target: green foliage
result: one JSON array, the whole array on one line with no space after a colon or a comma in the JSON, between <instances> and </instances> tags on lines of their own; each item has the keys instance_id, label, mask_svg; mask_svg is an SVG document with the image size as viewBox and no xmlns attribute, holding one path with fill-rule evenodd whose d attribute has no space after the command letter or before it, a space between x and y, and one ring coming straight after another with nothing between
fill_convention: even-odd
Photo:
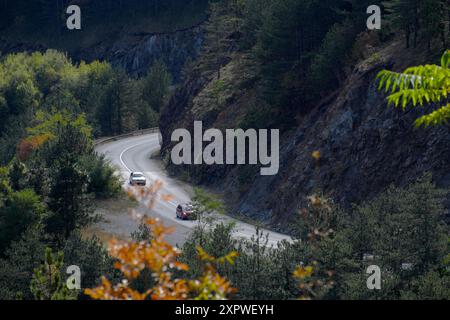
<instances>
[{"instance_id":1,"label":"green foliage","mask_svg":"<svg viewBox=\"0 0 450 320\"><path fill-rule=\"evenodd\" d=\"M208 214L215 213L224 214L224 206L222 202L219 197L204 190L200 188L195 188L194 193L193 202L196 208L196 211Z\"/></svg>"},{"instance_id":2,"label":"green foliage","mask_svg":"<svg viewBox=\"0 0 450 320\"><path fill-rule=\"evenodd\" d=\"M202 64L204 69L210 70L216 74L217 79L221 79L221 68L229 62L231 57L232 52L238 49L242 22L243 1L235 0L218 0L209 2L209 19L205 26L206 32L206 36L205 43L203 47Z\"/></svg>"},{"instance_id":3,"label":"green foliage","mask_svg":"<svg viewBox=\"0 0 450 320\"><path fill-rule=\"evenodd\" d=\"M326 35L318 52L314 57L311 64L310 73L311 86L317 93L325 92L331 88L335 88L343 81L341 73L343 64L345 64L347 58L358 32L351 21L347 20L342 23L332 26Z\"/></svg>"},{"instance_id":4,"label":"green foliage","mask_svg":"<svg viewBox=\"0 0 450 320\"><path fill-rule=\"evenodd\" d=\"M168 71L166 66L162 60L157 60L150 68L146 76L143 81L144 82L143 95L144 100L152 109L158 113L160 112L167 102L169 95L170 91L170 87L172 80L170 73Z\"/></svg>"},{"instance_id":5,"label":"green foliage","mask_svg":"<svg viewBox=\"0 0 450 320\"><path fill-rule=\"evenodd\" d=\"M98 110L96 110L96 117L100 126L100 130L105 135L118 135L130 131L136 130L137 126L137 118L136 120L138 101L141 95L138 91L139 88L136 82L128 77L124 70L118 70L113 74L109 84L106 89L104 100Z\"/></svg>"},{"instance_id":6,"label":"green foliage","mask_svg":"<svg viewBox=\"0 0 450 320\"><path fill-rule=\"evenodd\" d=\"M102 276L106 276L110 279L115 279L119 276L117 270L114 269L114 260L108 253L103 243L96 238L88 239L83 239L81 235L77 233L73 233L64 244L64 248L60 249L64 252L64 270L71 265L75 265L80 267L81 275L81 283L82 287L93 287L100 284Z\"/></svg>"},{"instance_id":7,"label":"green foliage","mask_svg":"<svg viewBox=\"0 0 450 320\"><path fill-rule=\"evenodd\" d=\"M64 255L62 252L53 255L51 248L47 248L45 252L45 263L35 270L30 286L30 289L36 300L72 300L76 299L77 293L68 289L64 281L61 277L61 269L63 265Z\"/></svg>"},{"instance_id":8,"label":"green foliage","mask_svg":"<svg viewBox=\"0 0 450 320\"><path fill-rule=\"evenodd\" d=\"M47 136L49 140L54 139L58 133L59 128L68 126L69 124L78 130L84 135L89 138L93 137L92 136L92 129L87 122L84 114L76 115L72 115L68 110L64 110L50 114L42 111L37 112L33 121L34 126L27 129L28 134L29 134L28 138L31 138L39 136Z\"/></svg>"},{"instance_id":9,"label":"green foliage","mask_svg":"<svg viewBox=\"0 0 450 320\"><path fill-rule=\"evenodd\" d=\"M430 281L437 280L432 286L436 288L437 299L442 292L439 289L446 276L443 261L448 252L448 228L443 222L443 201L447 193L437 188L431 181L431 177L428 175L405 189L396 189L392 187L378 197L364 205L356 207L351 214L344 221L344 227L339 230L337 238L350 250L339 259L344 268L336 271L342 275L338 290L343 298L352 299L399 299L407 295L414 296L418 299L430 298ZM368 265L379 265L382 271L382 290L366 290L365 283L367 277L364 273Z\"/></svg>"},{"instance_id":10,"label":"green foliage","mask_svg":"<svg viewBox=\"0 0 450 320\"><path fill-rule=\"evenodd\" d=\"M43 230L34 230L28 229L18 241L12 243L5 253L3 258L0 261L0 299L12 300L19 297L26 300L35 298L30 290L30 281L36 268L41 264L45 253L45 247L43 234Z\"/></svg>"},{"instance_id":11,"label":"green foliage","mask_svg":"<svg viewBox=\"0 0 450 320\"><path fill-rule=\"evenodd\" d=\"M235 251L239 253L233 265L219 266L217 270L239 289L235 297L239 299L292 299L300 296L317 299L445 299L449 297L448 285L448 228L443 221L445 192L437 188L431 181L429 174L406 188L391 188L374 199L349 211L338 209L329 201L317 196L309 197L309 206L301 211L300 237L291 243L282 242L276 248L267 246L267 236L257 228L255 235L249 241L233 237L233 225L218 224L207 228L197 227L188 239L182 249L182 261L189 262L191 276L198 276L201 272L201 262L198 258L196 248L201 245L208 254L219 256L224 253ZM368 290L366 284L367 279L366 268L370 265L379 265L382 271L382 290ZM305 273L311 265L311 274L305 275L299 286L293 275L300 266Z\"/></svg>"},{"instance_id":12,"label":"green foliage","mask_svg":"<svg viewBox=\"0 0 450 320\"><path fill-rule=\"evenodd\" d=\"M429 49L431 48L431 41L440 37L445 47L447 40L445 37L445 24L448 18L449 7L445 0L391 0L382 2L388 14L388 22L393 25L396 29L400 30L404 33L406 42L406 47L410 48L412 39L414 47L416 47L420 36L427 40Z\"/></svg>"},{"instance_id":13,"label":"green foliage","mask_svg":"<svg viewBox=\"0 0 450 320\"><path fill-rule=\"evenodd\" d=\"M425 104L435 107L435 110L419 118L415 123L417 127L423 126L425 127L446 124L450 118L450 104L447 103L448 94L450 93L450 51L446 50L441 59L441 65L427 65L407 68L403 73L399 73L385 70L378 73L379 85L379 90L383 89L390 94L388 98L389 103L393 104L397 107L400 106L404 109L411 103L414 107L419 106L424 107Z\"/></svg>"},{"instance_id":14,"label":"green foliage","mask_svg":"<svg viewBox=\"0 0 450 320\"><path fill-rule=\"evenodd\" d=\"M26 182L24 178L26 174L27 169L24 163L21 162L16 159L17 160L14 160L10 166L8 175L9 177L10 185L12 189L12 190L17 191L22 190L26 188Z\"/></svg>"},{"instance_id":15,"label":"green foliage","mask_svg":"<svg viewBox=\"0 0 450 320\"><path fill-rule=\"evenodd\" d=\"M92 130L95 135L113 135L135 130L140 126L156 125L157 112L148 111L142 116L144 123L137 123L141 120L140 111L151 102L155 111L162 106L161 99L166 99L170 78L164 67L156 63L153 71L149 76L149 91L145 92L141 81L132 79L123 70L114 70L108 63L95 61L89 64L82 62L76 66L66 55L53 50L49 50L44 53L22 53L6 55L0 62L0 74L2 79L0 83L0 137L5 143L4 149L5 162L11 160L11 150L19 139L27 135L31 138L45 134L51 134L55 126L65 121L73 121L86 129L86 134L90 137ZM30 128L28 133L24 132L23 128Z\"/></svg>"},{"instance_id":16,"label":"green foliage","mask_svg":"<svg viewBox=\"0 0 450 320\"><path fill-rule=\"evenodd\" d=\"M152 240L152 236L150 228L144 223L140 223L137 230L135 231L131 234L131 238L135 241L139 242L140 241L150 241Z\"/></svg>"},{"instance_id":17,"label":"green foliage","mask_svg":"<svg viewBox=\"0 0 450 320\"><path fill-rule=\"evenodd\" d=\"M122 189L120 178L116 174L114 169L104 155L90 154L81 159L81 165L86 171L89 178L87 188L87 193L96 195L96 198L110 198L118 195Z\"/></svg>"},{"instance_id":18,"label":"green foliage","mask_svg":"<svg viewBox=\"0 0 450 320\"><path fill-rule=\"evenodd\" d=\"M34 294L30 290L30 281L35 273L35 269L41 269L46 247L54 245L47 237L42 229L38 228L37 229L29 230L24 233L20 240L13 242L6 252L4 258L0 260L0 299L15 299L19 298L27 300L35 299ZM64 244L62 248L54 248L55 250L64 252L64 263L60 269L63 275L66 269L69 265L75 265L80 266L82 286L94 286L99 284L102 275L106 275L112 279L116 279L117 276L113 269L113 260L108 254L102 243L95 239L83 240L79 234L74 233ZM39 284L39 290L43 289ZM46 286L44 281L44 292Z\"/></svg>"},{"instance_id":19,"label":"green foliage","mask_svg":"<svg viewBox=\"0 0 450 320\"><path fill-rule=\"evenodd\" d=\"M93 154L93 150L92 141L85 135L81 129L74 124L70 123L63 126L59 126L57 130L57 134L55 138L46 142L39 151L37 156L43 160L39 165L49 169L44 174L49 177L48 196L48 207L52 213L46 220L46 230L57 237L59 240L68 238L72 231L86 226L95 220L90 207L90 196L88 193L89 179L89 175L87 171L83 166L82 161L83 157Z\"/></svg>"},{"instance_id":20,"label":"green foliage","mask_svg":"<svg viewBox=\"0 0 450 320\"><path fill-rule=\"evenodd\" d=\"M233 264L218 265L218 271L228 279L238 289L235 299L293 299L299 296L292 274L296 268L296 263L300 263L302 257L305 252L304 247L298 244L281 243L278 249L267 247L267 236L258 229L250 241L246 241L233 236L235 226L219 223L211 228L204 230L196 228L182 248L182 261L190 264L189 277L198 277L202 272L202 261L198 256L197 247L202 245L205 252L210 255L220 255L235 251L239 253Z\"/></svg>"},{"instance_id":21,"label":"green foliage","mask_svg":"<svg viewBox=\"0 0 450 320\"><path fill-rule=\"evenodd\" d=\"M443 44L445 47L447 40L445 37L445 19L449 19L448 14L450 9L448 3L447 4L442 0L422 0L420 3L422 15L423 15L422 20L423 37L428 40L428 49L431 50L431 44L432 40L438 37L442 37ZM447 18L444 17L447 12Z\"/></svg>"},{"instance_id":22,"label":"green foliage","mask_svg":"<svg viewBox=\"0 0 450 320\"><path fill-rule=\"evenodd\" d=\"M9 172L8 168L4 167L0 167L0 208L2 208L3 207L8 196L11 192L12 190L10 185L9 176Z\"/></svg>"},{"instance_id":23,"label":"green foliage","mask_svg":"<svg viewBox=\"0 0 450 320\"><path fill-rule=\"evenodd\" d=\"M389 18L392 24L397 28L401 30L405 33L406 43L407 47L411 46L410 45L411 35L413 35L416 40L418 35L419 21L419 5L420 1L416 0L391 0L383 3L384 6L389 14ZM417 43L415 39L415 46Z\"/></svg>"},{"instance_id":24,"label":"green foliage","mask_svg":"<svg viewBox=\"0 0 450 320\"><path fill-rule=\"evenodd\" d=\"M90 205L90 200L87 195L88 179L87 173L79 167L76 163L72 163L68 161L62 161L52 168L55 172L54 178L54 182L50 190L50 199L48 203L49 208L52 212L51 216L46 220L47 231L61 239L62 238L67 239L73 231L78 230L89 225L95 221Z\"/></svg>"},{"instance_id":25,"label":"green foliage","mask_svg":"<svg viewBox=\"0 0 450 320\"><path fill-rule=\"evenodd\" d=\"M46 214L46 209L37 195L31 190L27 189L22 191L12 192L8 197L4 206L0 208L0 253L3 253L12 241L18 240L27 229L34 226L43 220Z\"/></svg>"},{"instance_id":26,"label":"green foliage","mask_svg":"<svg viewBox=\"0 0 450 320\"><path fill-rule=\"evenodd\" d=\"M59 50L73 52L77 50L90 48L112 34L121 34L120 31L126 29L125 34L141 32L151 30L155 32L170 32L174 30L183 29L198 23L204 19L208 0L145 0L129 0L125 1L103 0L76 2L81 6L83 15L82 20L82 32L73 32L65 27L67 16L64 11L71 2L60 2L48 0L36 0L32 1L16 0L3 0L1 4L0 19L0 37L23 43L32 43L44 47L58 48Z\"/></svg>"},{"instance_id":27,"label":"green foliage","mask_svg":"<svg viewBox=\"0 0 450 320\"><path fill-rule=\"evenodd\" d=\"M411 289L404 292L402 292L402 299L409 300L447 300L450 296L450 276L448 272L442 271L430 271L416 280L412 282Z\"/></svg>"}]
</instances>

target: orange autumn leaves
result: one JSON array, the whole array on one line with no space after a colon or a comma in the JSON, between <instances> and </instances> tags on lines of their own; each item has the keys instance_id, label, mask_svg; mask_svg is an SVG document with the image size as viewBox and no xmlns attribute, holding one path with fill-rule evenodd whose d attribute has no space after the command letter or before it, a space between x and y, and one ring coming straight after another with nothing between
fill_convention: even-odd
<instances>
[{"instance_id":1,"label":"orange autumn leaves","mask_svg":"<svg viewBox=\"0 0 450 320\"><path fill-rule=\"evenodd\" d=\"M153 239L150 241L133 242L135 241L122 242L117 240L111 240L109 247L109 252L112 257L116 258L115 268L121 271L124 278L119 284L113 285L105 278L102 279L102 283L99 287L92 289L88 289L84 292L94 299L111 300L143 300L147 299L160 300L185 299L188 297L189 289L186 281L181 279L172 279L173 270L188 270L187 266L176 261L179 254L178 250L165 242L164 237L170 231L155 219L146 219L145 222L152 232ZM153 287L144 292L139 292L130 287L130 283L138 278L145 269L150 270L154 281Z\"/></svg>"},{"instance_id":2,"label":"orange autumn leaves","mask_svg":"<svg viewBox=\"0 0 450 320\"><path fill-rule=\"evenodd\" d=\"M36 150L49 140L51 139L51 135L49 134L43 134L41 135L35 136L27 138L22 140L17 147L17 153L19 160L23 162L27 160L32 152Z\"/></svg>"},{"instance_id":3,"label":"orange autumn leaves","mask_svg":"<svg viewBox=\"0 0 450 320\"><path fill-rule=\"evenodd\" d=\"M171 230L165 227L157 219L145 219L144 223L151 229L152 240L139 242L130 241L122 242L115 240L111 241L109 251L112 257L116 258L115 268L122 272L124 279L118 284L114 285L103 276L101 285L97 288L84 290L92 299L107 300L183 300L188 299L211 300L220 300L225 299L235 291L229 282L217 273L215 264L228 262L233 263L237 253L231 253L227 256L219 259L214 258L206 254L202 249L198 248L199 256L204 263L204 271L201 277L195 280L190 280L174 277L174 271L187 271L190 267L177 261L180 251L166 242L165 237ZM137 279L146 268L151 272L154 285L144 292L140 292L130 287L131 282Z\"/></svg>"},{"instance_id":4,"label":"orange autumn leaves","mask_svg":"<svg viewBox=\"0 0 450 320\"><path fill-rule=\"evenodd\" d=\"M222 300L230 298L236 291L228 280L217 272L217 265L234 264L239 253L233 251L224 257L216 258L210 255L200 247L197 247L197 255L203 266L203 273L196 279L187 279L183 277L184 272L189 271L189 266L178 261L182 252L168 243L164 237L173 232L173 228L167 228L158 220L134 214L149 228L151 236L149 240L143 241L126 241L112 240L109 244L109 253L116 261L114 267L121 272L123 278L118 284L113 284L103 276L102 282L98 287L85 290L85 294L94 299L103 300L184 300L188 299L201 300ZM332 277L334 272L328 271L321 271L318 263L314 261L311 265L297 267L292 276L297 280L302 299L311 299L330 289L333 285ZM309 210L303 209L302 215L311 230L308 241L313 246L319 239L329 237L332 232L328 227L331 211L331 207L326 199L318 196L308 198L310 205ZM149 188L134 188L129 190L129 195L137 199L150 209L154 206L158 198L164 201L170 201L171 197L167 195L158 195L162 185L159 181ZM145 279L146 290L142 292L133 288L133 281Z\"/></svg>"},{"instance_id":5,"label":"orange autumn leaves","mask_svg":"<svg viewBox=\"0 0 450 320\"><path fill-rule=\"evenodd\" d=\"M197 299L202 300L220 300L227 299L235 290L227 279L219 275L216 270L216 264L233 263L238 253L233 252L226 256L218 259L208 255L202 249L198 248L199 257L204 266L203 274L197 279L191 280L176 277L176 275L189 270L187 265L178 261L182 252L165 241L165 236L173 232L173 228L165 228L162 223L156 219L144 217L141 221L149 228L151 235L151 240L145 241L124 241L112 240L109 245L109 254L117 260L114 267L120 271L124 278L120 283L114 285L103 276L101 285L96 288L84 290L86 294L94 299L103 300L175 300ZM150 209L155 203L158 192L162 185L158 182L153 187L130 190L129 194L142 201ZM144 271L149 271L151 275L150 288L143 292L134 289L131 284L140 277ZM170 201L170 196L161 196L161 200Z\"/></svg>"}]
</instances>

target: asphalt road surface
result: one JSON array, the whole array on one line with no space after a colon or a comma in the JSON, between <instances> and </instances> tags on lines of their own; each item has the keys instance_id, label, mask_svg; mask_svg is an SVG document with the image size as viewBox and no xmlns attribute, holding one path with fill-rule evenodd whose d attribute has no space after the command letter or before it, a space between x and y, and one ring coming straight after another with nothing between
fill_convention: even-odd
<instances>
[{"instance_id":1,"label":"asphalt road surface","mask_svg":"<svg viewBox=\"0 0 450 320\"><path fill-rule=\"evenodd\" d=\"M182 245L198 222L194 221L182 221L176 218L176 208L178 204L185 204L189 202L193 193L193 188L186 184L168 176L159 160L151 159L151 155L155 154L160 148L160 139L158 133L126 138L96 146L96 151L105 155L122 176L124 183L124 188L129 188L128 181L131 172L143 172L147 179L149 184L159 181L163 183L159 193L172 195L173 199L168 202L158 198L154 207L150 210L143 205L139 206L136 211L160 219L167 226L174 227L174 232L166 239L173 245ZM109 220L107 225L102 226L108 230L101 230L120 237L129 236L131 232L136 230L137 224L129 214L125 214L113 217L105 217ZM216 223L222 222L235 222L236 228L233 236L250 239L255 233L255 227L249 224L234 219L230 217L216 214L212 219ZM269 240L268 245L276 246L279 241L284 240L290 241L291 237L267 230L262 231L268 234Z\"/></svg>"}]
</instances>

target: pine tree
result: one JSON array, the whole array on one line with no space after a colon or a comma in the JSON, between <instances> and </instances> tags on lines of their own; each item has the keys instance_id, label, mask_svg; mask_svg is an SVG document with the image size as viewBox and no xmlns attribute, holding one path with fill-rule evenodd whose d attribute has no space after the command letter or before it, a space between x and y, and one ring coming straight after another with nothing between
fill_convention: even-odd
<instances>
[{"instance_id":1,"label":"pine tree","mask_svg":"<svg viewBox=\"0 0 450 320\"><path fill-rule=\"evenodd\" d=\"M415 48L417 44L418 33L419 29L419 18L420 0L391 0L383 3L384 6L389 14L389 19L392 24L404 32L406 41L406 46L408 49L411 45L411 35L413 38L413 44Z\"/></svg>"},{"instance_id":2,"label":"pine tree","mask_svg":"<svg viewBox=\"0 0 450 320\"><path fill-rule=\"evenodd\" d=\"M78 292L69 290L61 277L61 273L60 271L63 265L64 256L62 252L53 255L51 248L47 248L45 252L45 261L39 268L35 269L33 277L30 285L30 289L36 300L75 300Z\"/></svg>"},{"instance_id":3,"label":"pine tree","mask_svg":"<svg viewBox=\"0 0 450 320\"><path fill-rule=\"evenodd\" d=\"M449 4L445 4L442 0L422 0L420 4L421 22L423 30L423 38L427 40L428 46L428 50L431 51L431 46L432 40L437 38L441 36L445 47L445 36L443 36L445 21L446 16L445 13L448 9Z\"/></svg>"},{"instance_id":4,"label":"pine tree","mask_svg":"<svg viewBox=\"0 0 450 320\"><path fill-rule=\"evenodd\" d=\"M159 113L162 109L166 103L170 92L170 87L172 80L171 76L166 66L162 60L156 60L150 68L144 80L143 97L144 101L155 111Z\"/></svg>"},{"instance_id":5,"label":"pine tree","mask_svg":"<svg viewBox=\"0 0 450 320\"><path fill-rule=\"evenodd\" d=\"M221 68L229 61L231 53L238 49L238 45L242 23L242 11L243 9L238 0L218 0L209 4L209 18L205 28L207 34L204 46L203 63L207 70L212 70L217 74L217 78L221 79Z\"/></svg>"},{"instance_id":6,"label":"pine tree","mask_svg":"<svg viewBox=\"0 0 450 320\"><path fill-rule=\"evenodd\" d=\"M89 205L89 198L87 194L87 190L89 179L88 173L84 170L80 163L81 157L87 154L91 151L91 144L86 136L77 128L71 124L59 128L57 138L43 147L41 153L48 157L47 164L50 169L49 171L52 176L49 195L48 196L48 206L52 213L47 220L47 231L56 236L58 240L67 239L73 231L82 227L89 225L94 219Z\"/></svg>"},{"instance_id":7,"label":"pine tree","mask_svg":"<svg viewBox=\"0 0 450 320\"><path fill-rule=\"evenodd\" d=\"M119 135L136 128L136 113L138 106L138 100L141 96L137 89L138 89L137 82L130 79L124 70L121 69L113 71L102 102L96 113L96 118L98 119L100 128L103 135Z\"/></svg>"},{"instance_id":8,"label":"pine tree","mask_svg":"<svg viewBox=\"0 0 450 320\"><path fill-rule=\"evenodd\" d=\"M442 267L442 262L448 252L447 242L448 232L443 220L444 209L443 204L448 192L437 188L432 182L431 175L426 175L408 187L402 189L391 187L386 191L367 203L356 207L345 223L347 226L338 235L342 240L341 246L349 246L352 251L341 260L348 266L338 271L344 279L339 285L343 293L343 298L350 299L368 299L372 298L393 299L400 299L407 291L414 290L411 284L429 272L437 270ZM370 291L364 287L367 276L363 273L369 265L376 265L380 267L383 275L383 284L381 290Z\"/></svg>"}]
</instances>

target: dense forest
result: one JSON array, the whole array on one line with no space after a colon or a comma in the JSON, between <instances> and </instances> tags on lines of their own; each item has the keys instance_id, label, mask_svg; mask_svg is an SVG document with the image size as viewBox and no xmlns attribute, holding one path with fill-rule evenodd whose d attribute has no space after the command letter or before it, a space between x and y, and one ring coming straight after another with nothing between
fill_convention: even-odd
<instances>
[{"instance_id":1,"label":"dense forest","mask_svg":"<svg viewBox=\"0 0 450 320\"><path fill-rule=\"evenodd\" d=\"M266 235L257 228L252 240L233 238L233 225L215 224L207 218L212 211L230 211L216 197L197 190L193 201L201 222L179 250L165 242L166 229L155 220L144 218L140 227L126 242L113 241L108 251L100 239L83 237L83 231L99 219L94 210L95 200L123 196L122 183L106 159L94 151L94 139L160 126L164 140L162 156L172 173L184 176L188 181L206 184L229 179L239 198L250 190L255 178L254 168L174 167L168 163L169 137L175 127L189 127L195 117L211 127L280 128L290 144L296 143L292 135L311 114L312 122L319 123L324 106L336 100L362 62L379 64L371 76L374 83L378 70L393 68L392 62L380 63L386 49L406 58L394 67L400 71L416 64L428 64L403 74L386 71L378 76L384 89L392 94L388 101L406 108L416 121L418 136L433 130L448 135L449 109L448 104L450 56L450 8L447 0L392 0L380 1L346 0L308 0L124 1L102 0L58 1L3 1L0 5L0 33L6 42L32 40L40 52L33 52L33 45L24 52L3 53L0 57L0 246L0 298L49 300L76 299L297 299L448 299L450 295L448 210L449 186L436 184L436 174L421 171L406 185L393 184L361 202L344 204L333 200L331 192L324 192L326 183L311 178L311 193L284 223L293 239L268 248ZM133 21L152 21L153 32L173 32L188 25L201 23L204 33L201 55L185 64L179 83L175 83L166 62L154 60L144 76L136 77L106 61L78 62L68 54L51 48L69 51L78 44L66 34L64 9L70 4L79 4L83 9L84 36L115 21L133 32L149 29L133 29ZM327 166L339 167L340 163L327 163L319 150L307 150L309 171L320 178ZM82 268L83 290L67 290L64 279L66 267L73 264ZM383 7L383 28L378 31L366 31L367 7L374 4ZM379 264L384 276L382 290L366 290L366 267ZM440 166L449 168L444 144ZM156 187L136 195L154 197ZM300 193L287 187L290 199L298 198ZM183 23L170 23L182 11ZM419 106L431 104L425 115ZM275 192L275 182L271 181L267 189ZM94 34L95 39L107 35L100 32Z\"/></svg>"},{"instance_id":2,"label":"dense forest","mask_svg":"<svg viewBox=\"0 0 450 320\"><path fill-rule=\"evenodd\" d=\"M291 127L297 125L293 121L298 114L302 114L318 101L326 97L342 84L355 64L365 55L366 47L379 45L397 35L404 35L405 47L418 47L418 40L425 41L430 52L432 44L444 49L448 45L449 31L448 2L439 0L417 1L361 1L357 0L327 1L305 1L287 0L274 3L267 1L217 1L210 6L210 19L206 27L208 32L203 61L198 64L207 70L215 70L220 79L220 69L230 62L234 54L250 54L260 68L256 76L262 78L258 86L262 100L258 106L269 105L258 112L260 125L279 127ZM385 13L382 29L376 33L367 33L366 21L368 16L365 12L369 5L383 5ZM256 119L247 119L252 125L257 126ZM443 49L438 49L434 56L440 57Z\"/></svg>"},{"instance_id":3,"label":"dense forest","mask_svg":"<svg viewBox=\"0 0 450 320\"><path fill-rule=\"evenodd\" d=\"M28 54L20 53L6 56L0 65L1 83L1 99L0 112L2 116L0 127L2 144L1 160L3 164L9 163L15 152L14 146L19 138L29 138L29 126L42 125L43 117L51 117L55 114L65 112L71 115L79 115L84 114L92 128L95 137L118 135L131 131L157 126L157 116L169 92L171 79L163 63L156 61L149 71L147 76L137 80L129 77L124 70L115 70L106 62L100 62L96 61L90 64L82 63L75 66L65 54L50 50L43 54L39 53ZM152 91L152 95L147 94Z\"/></svg>"},{"instance_id":4,"label":"dense forest","mask_svg":"<svg viewBox=\"0 0 450 320\"><path fill-rule=\"evenodd\" d=\"M143 15L148 18L155 18L160 19L161 15L168 14L175 15L182 11L205 8L206 1L196 1L164 0L166 1L156 0L141 1L139 0L119 1L111 0L84 0L76 1L68 0L48 1L44 0L28 1L20 1L4 0L1 5L2 9L0 15L1 20L0 29L16 25L23 30L35 30L37 25L40 30L44 30L50 34L56 34L64 32L66 12L67 7L72 4L78 5L83 8L83 15L87 25L107 23L113 19L117 22L127 20L131 22L131 20ZM177 25L173 21L172 25Z\"/></svg>"},{"instance_id":5,"label":"dense forest","mask_svg":"<svg viewBox=\"0 0 450 320\"><path fill-rule=\"evenodd\" d=\"M98 220L92 200L116 197L121 194L121 183L106 159L94 152L94 138L117 135L139 129L157 126L158 113L165 101L170 89L171 77L162 61L155 61L145 77L133 80L122 70L113 69L107 62L73 63L67 55L53 50L49 50L44 53L17 53L2 57L0 62L1 158L0 236L1 242L0 255L2 260L0 297L4 299L24 298L29 299L33 297L28 279L45 255L46 246L66 252L66 258L77 260L86 267L86 281L94 285L102 273L112 268L111 261L101 243L97 239L87 240L82 238L80 232Z\"/></svg>"}]
</instances>

